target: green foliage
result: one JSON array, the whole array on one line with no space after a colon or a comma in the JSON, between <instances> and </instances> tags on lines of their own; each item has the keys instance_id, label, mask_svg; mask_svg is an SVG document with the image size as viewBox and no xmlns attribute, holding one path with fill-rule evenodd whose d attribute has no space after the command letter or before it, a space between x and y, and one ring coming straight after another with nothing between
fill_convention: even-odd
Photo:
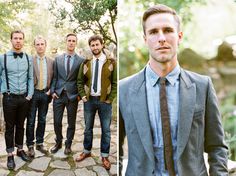
<instances>
[{"instance_id":1,"label":"green foliage","mask_svg":"<svg viewBox=\"0 0 236 176\"><path fill-rule=\"evenodd\" d=\"M229 148L229 157L230 159L235 161L236 159L236 121L235 106L236 96L236 92L234 91L233 91L229 93L227 97L223 100L221 105L220 108L222 115L224 129L226 142Z\"/></svg>"},{"instance_id":2,"label":"green foliage","mask_svg":"<svg viewBox=\"0 0 236 176\"><path fill-rule=\"evenodd\" d=\"M34 3L27 0L23 0L19 1L15 0L2 0L4 1L0 1L0 26L1 24L0 33L1 33L0 38L0 43L1 47L0 49L1 51L5 51L8 47L6 45L10 39L10 32L13 30L18 29L22 29L21 26L22 22L21 15L22 15L31 11L34 7Z\"/></svg>"},{"instance_id":3,"label":"green foliage","mask_svg":"<svg viewBox=\"0 0 236 176\"><path fill-rule=\"evenodd\" d=\"M143 13L147 8L154 5L158 3L162 3L171 7L175 9L182 19L183 25L187 24L191 19L192 15L190 7L195 4L201 4L205 2L204 0L175 0L177 1L169 0L156 0L152 1L140 0L127 0L119 4L119 49L120 61L119 59L120 67L120 78L123 78L138 71L147 63L148 59L148 52L145 46L144 46L142 29L141 20Z\"/></svg>"},{"instance_id":4,"label":"green foliage","mask_svg":"<svg viewBox=\"0 0 236 176\"><path fill-rule=\"evenodd\" d=\"M107 44L109 43L113 43L117 46L117 37L115 27L115 23L117 16L117 0L83 0L73 1L67 0L67 6L63 6L59 5L57 0L51 0L50 8L49 9L56 18L55 27L61 28L66 26L66 21L69 21L69 25L72 25L74 32L85 31L89 31L95 34L100 34L103 36L104 40Z\"/></svg>"}]
</instances>

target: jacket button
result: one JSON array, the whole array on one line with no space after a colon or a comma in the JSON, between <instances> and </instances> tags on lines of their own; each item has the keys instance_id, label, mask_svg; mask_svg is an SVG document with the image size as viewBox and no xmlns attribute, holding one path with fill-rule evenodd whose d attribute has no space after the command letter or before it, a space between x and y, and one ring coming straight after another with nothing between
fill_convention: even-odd
<instances>
[{"instance_id":1,"label":"jacket button","mask_svg":"<svg viewBox=\"0 0 236 176\"><path fill-rule=\"evenodd\" d=\"M153 169L152 172L153 176L155 172Z\"/></svg>"}]
</instances>

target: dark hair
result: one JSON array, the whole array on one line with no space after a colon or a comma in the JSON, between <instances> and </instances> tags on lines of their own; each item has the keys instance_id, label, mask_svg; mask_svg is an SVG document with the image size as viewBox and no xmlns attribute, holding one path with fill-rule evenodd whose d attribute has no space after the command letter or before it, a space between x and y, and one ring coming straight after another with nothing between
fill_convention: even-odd
<instances>
[{"instance_id":1,"label":"dark hair","mask_svg":"<svg viewBox=\"0 0 236 176\"><path fill-rule=\"evenodd\" d=\"M70 33L66 35L66 41L69 36L73 36L76 37L76 41L77 39L77 35L74 33Z\"/></svg>"},{"instance_id":2,"label":"dark hair","mask_svg":"<svg viewBox=\"0 0 236 176\"><path fill-rule=\"evenodd\" d=\"M13 31L12 31L10 36L12 40L13 36L13 34L18 33L19 33L23 35L23 40L25 36L23 31L19 30L15 30Z\"/></svg>"},{"instance_id":3,"label":"dark hair","mask_svg":"<svg viewBox=\"0 0 236 176\"><path fill-rule=\"evenodd\" d=\"M143 31L145 35L145 23L148 18L152 15L156 14L160 14L165 13L172 14L174 18L178 25L177 28L179 32L180 28L180 18L177 14L175 10L167 6L162 4L158 4L158 5L153 6L149 8L144 12L142 20Z\"/></svg>"},{"instance_id":4,"label":"dark hair","mask_svg":"<svg viewBox=\"0 0 236 176\"><path fill-rule=\"evenodd\" d=\"M103 44L103 40L101 36L99 35L94 35L90 37L88 41L89 46L93 40L94 41L99 40L101 44Z\"/></svg>"}]
</instances>

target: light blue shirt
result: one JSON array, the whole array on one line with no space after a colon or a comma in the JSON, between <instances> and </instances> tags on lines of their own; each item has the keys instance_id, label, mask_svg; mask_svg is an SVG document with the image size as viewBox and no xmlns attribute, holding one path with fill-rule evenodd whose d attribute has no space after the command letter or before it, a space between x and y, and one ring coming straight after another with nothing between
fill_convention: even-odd
<instances>
[{"instance_id":1,"label":"light blue shirt","mask_svg":"<svg viewBox=\"0 0 236 176\"><path fill-rule=\"evenodd\" d=\"M149 115L151 126L153 137L153 146L155 154L156 168L155 167L156 176L169 176L168 172L165 168L164 155L164 148L163 141L162 128L160 108L160 102L159 93L160 89L159 80L160 77L153 71L149 65L147 65L146 70L146 83L147 95ZM176 173L178 173L177 168L177 160L176 162L177 154L177 133L178 129L179 109L179 82L180 68L178 64L166 77L167 80L166 87L167 98L171 129L171 135L172 139L174 163L175 167Z\"/></svg>"},{"instance_id":2,"label":"light blue shirt","mask_svg":"<svg viewBox=\"0 0 236 176\"><path fill-rule=\"evenodd\" d=\"M47 66L46 57L44 57L43 60L43 88L44 90L47 86ZM39 73L40 71L40 58L41 57L37 56L37 62ZM39 80L38 83L36 87L39 88Z\"/></svg>"},{"instance_id":3,"label":"light blue shirt","mask_svg":"<svg viewBox=\"0 0 236 176\"><path fill-rule=\"evenodd\" d=\"M32 59L33 58L29 57L29 76L27 79L28 70L28 66L27 59L25 53L21 59L18 55L18 57L14 59L13 52L14 51L9 51L6 53L7 57L7 66L9 85L10 93L17 94L23 94L27 92L27 80L28 82L28 97L32 97L34 91L33 72L33 68ZM3 93L7 92L7 86L5 73L4 60L4 55L0 55L0 81L1 93Z\"/></svg>"},{"instance_id":4,"label":"light blue shirt","mask_svg":"<svg viewBox=\"0 0 236 176\"><path fill-rule=\"evenodd\" d=\"M75 59L75 54L73 54L72 56L71 54L70 63L70 71L72 67ZM64 57L65 64L65 68L67 74L67 66L68 54L65 54L65 59Z\"/></svg>"}]
</instances>

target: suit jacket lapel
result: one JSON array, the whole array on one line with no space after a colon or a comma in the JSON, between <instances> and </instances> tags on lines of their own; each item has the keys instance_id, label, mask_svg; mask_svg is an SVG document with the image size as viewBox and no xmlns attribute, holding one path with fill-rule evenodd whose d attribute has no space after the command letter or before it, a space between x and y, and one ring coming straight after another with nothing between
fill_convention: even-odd
<instances>
[{"instance_id":1,"label":"suit jacket lapel","mask_svg":"<svg viewBox=\"0 0 236 176\"><path fill-rule=\"evenodd\" d=\"M58 75L60 71L61 73L61 74L64 78L65 80L67 76L65 68L65 61L64 57L65 59L65 54L64 54L58 58L59 64L60 67L61 65L61 68L58 68Z\"/></svg>"},{"instance_id":2,"label":"suit jacket lapel","mask_svg":"<svg viewBox=\"0 0 236 176\"><path fill-rule=\"evenodd\" d=\"M177 147L177 159L179 159L179 158L183 152L186 145L188 141L191 129L192 122L193 118L195 104L196 96L196 87L194 83L193 84L187 75L186 75L185 71L181 69L180 80L180 114L178 122Z\"/></svg>"},{"instance_id":3,"label":"suit jacket lapel","mask_svg":"<svg viewBox=\"0 0 236 176\"><path fill-rule=\"evenodd\" d=\"M33 59L34 68L35 72L35 76L38 81L39 79L39 71L37 62L37 58L36 55Z\"/></svg>"},{"instance_id":4,"label":"suit jacket lapel","mask_svg":"<svg viewBox=\"0 0 236 176\"><path fill-rule=\"evenodd\" d=\"M139 74L134 85L131 89L131 104L136 106L131 107L134 119L134 121L137 127L138 133L147 154L150 159L154 164L154 159L153 142L149 118L147 100L146 90L145 77L145 69L144 68Z\"/></svg>"}]
</instances>

